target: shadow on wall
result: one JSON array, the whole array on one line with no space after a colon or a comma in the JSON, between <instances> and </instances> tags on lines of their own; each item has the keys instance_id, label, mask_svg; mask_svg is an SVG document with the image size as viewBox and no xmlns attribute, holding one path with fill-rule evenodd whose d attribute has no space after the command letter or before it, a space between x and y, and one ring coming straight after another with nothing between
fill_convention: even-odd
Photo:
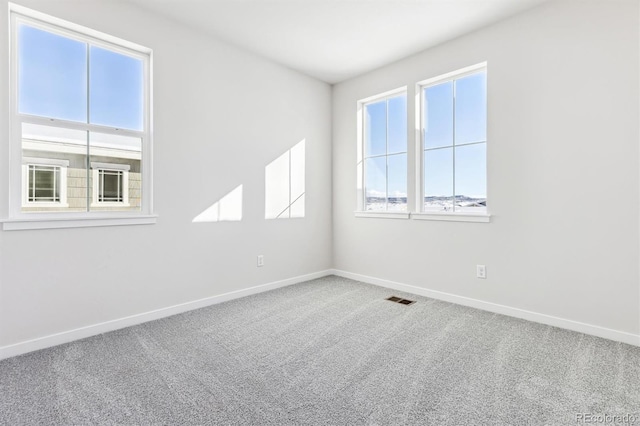
<instances>
[{"instance_id":1,"label":"shadow on wall","mask_svg":"<svg viewBox=\"0 0 640 426\"><path fill-rule=\"evenodd\" d=\"M265 167L265 219L304 218L305 212L305 139L303 139ZM191 221L194 223L230 221L241 221L243 213L243 184L234 189L198 215Z\"/></svg>"}]
</instances>

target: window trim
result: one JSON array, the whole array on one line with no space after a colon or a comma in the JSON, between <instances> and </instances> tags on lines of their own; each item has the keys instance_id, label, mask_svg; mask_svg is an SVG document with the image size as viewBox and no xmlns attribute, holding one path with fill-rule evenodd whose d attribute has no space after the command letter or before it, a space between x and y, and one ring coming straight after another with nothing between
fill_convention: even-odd
<instances>
[{"instance_id":1,"label":"window trim","mask_svg":"<svg viewBox=\"0 0 640 426\"><path fill-rule=\"evenodd\" d=\"M155 223L153 203L153 52L149 48L61 19L9 2L10 80L10 112L9 169L9 203L8 218L0 220L5 230L16 229L34 229L58 227L54 224L66 223L64 227L87 226L105 226L143 222L148 223L151 217ZM143 131L137 131L87 123L74 122L18 113L18 58L17 29L19 22L76 40L142 60L143 66ZM22 149L21 145L22 123L29 123L117 135L141 137L141 155L142 195L140 212L37 212L22 212ZM43 226L39 226L37 222L43 222ZM12 222L20 225L12 226Z\"/></svg>"},{"instance_id":2,"label":"window trim","mask_svg":"<svg viewBox=\"0 0 640 426\"><path fill-rule=\"evenodd\" d=\"M365 133L364 129L365 125L365 109L366 105L378 102L385 101L403 94L406 96L408 108L409 99L408 86L403 86L382 93L364 98L357 101L357 210L355 211L356 217L374 217L397 218L409 218L409 197L407 192L407 211L370 211L366 210L365 175ZM406 154L408 162L410 153L408 137L409 132L407 132L407 150L402 153L395 153L390 155ZM389 157L388 153L374 157ZM407 175L407 186L409 184ZM410 165L407 164L407 171ZM386 177L388 181L388 174ZM407 107L407 113L409 112Z\"/></svg>"},{"instance_id":3,"label":"window trim","mask_svg":"<svg viewBox=\"0 0 640 426\"><path fill-rule=\"evenodd\" d=\"M483 69L488 76L488 66L487 61L442 74L417 82L415 86L415 179L415 212L412 213L412 218L420 220L434 220L441 221L445 220L458 221L481 222L489 222L491 217L489 206L489 191L488 178L486 190L487 194L486 201L486 208L485 212L478 213L468 212L448 212L424 211L424 160L423 156L424 150L424 135L422 131L424 127L424 113L423 115L424 101L423 90L430 87L449 81L460 79L477 73ZM476 143L486 143L487 155L488 158L489 147L487 134L487 139L483 142Z\"/></svg>"}]
</instances>

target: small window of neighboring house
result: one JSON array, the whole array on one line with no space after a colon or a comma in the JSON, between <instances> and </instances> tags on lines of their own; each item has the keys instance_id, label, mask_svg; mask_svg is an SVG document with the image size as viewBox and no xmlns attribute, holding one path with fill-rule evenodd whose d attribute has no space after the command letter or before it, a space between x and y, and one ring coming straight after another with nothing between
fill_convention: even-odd
<instances>
[{"instance_id":1,"label":"small window of neighboring house","mask_svg":"<svg viewBox=\"0 0 640 426\"><path fill-rule=\"evenodd\" d=\"M114 206L129 206L129 174L130 166L122 164L91 163L93 187L92 190L93 196L91 205L97 207L101 206L105 207Z\"/></svg>"},{"instance_id":2,"label":"small window of neighboring house","mask_svg":"<svg viewBox=\"0 0 640 426\"><path fill-rule=\"evenodd\" d=\"M22 172L23 176L22 183L22 206L25 211L42 211L43 208L54 207L67 207L67 169L69 162L65 160L58 160L52 159L23 157L23 161Z\"/></svg>"}]
</instances>

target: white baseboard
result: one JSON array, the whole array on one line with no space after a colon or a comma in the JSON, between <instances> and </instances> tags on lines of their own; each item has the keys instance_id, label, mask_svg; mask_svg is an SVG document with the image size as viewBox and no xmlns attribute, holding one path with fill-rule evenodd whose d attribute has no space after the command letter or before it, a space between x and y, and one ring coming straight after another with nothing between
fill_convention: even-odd
<instances>
[{"instance_id":1,"label":"white baseboard","mask_svg":"<svg viewBox=\"0 0 640 426\"><path fill-rule=\"evenodd\" d=\"M62 332L6 346L0 348L0 359L7 358L73 341L143 323L170 316L200 308L251 295L311 280L333 274L331 270L326 270L273 282L248 288L201 299L151 311Z\"/></svg>"},{"instance_id":2,"label":"white baseboard","mask_svg":"<svg viewBox=\"0 0 640 426\"><path fill-rule=\"evenodd\" d=\"M640 335L625 332L552 316L493 303L452 294L401 283L335 269L330 272L335 275L371 284L392 289L474 308L544 324L587 334L633 345L640 346Z\"/></svg>"}]
</instances>

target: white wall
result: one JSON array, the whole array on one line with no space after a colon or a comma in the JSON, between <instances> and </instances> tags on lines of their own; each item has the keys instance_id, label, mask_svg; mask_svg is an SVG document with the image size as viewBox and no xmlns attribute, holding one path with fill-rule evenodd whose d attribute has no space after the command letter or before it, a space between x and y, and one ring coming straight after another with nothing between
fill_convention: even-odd
<instances>
[{"instance_id":1,"label":"white wall","mask_svg":"<svg viewBox=\"0 0 640 426\"><path fill-rule=\"evenodd\" d=\"M44 336L245 288L331 268L331 157L330 128L331 90L330 86L220 42L124 2L18 0L20 4L154 49L154 138L155 208L160 217L157 225L93 228L0 232L0 347ZM264 220L264 166L306 137L306 219ZM0 200L7 200L8 160L8 124L7 0L0 0ZM244 187L244 214L241 222L191 224L193 218L241 183ZM265 267L256 268L257 254L265 255ZM7 206L3 201L0 215L6 218Z\"/></svg>"},{"instance_id":2,"label":"white wall","mask_svg":"<svg viewBox=\"0 0 640 426\"><path fill-rule=\"evenodd\" d=\"M638 116L639 84L638 1L603 1L554 2L333 87L333 139L334 267L341 270L517 308L637 335L640 327L638 258L639 254ZM493 216L491 224L356 218L356 100L407 85L411 94L417 81L488 60L488 203ZM475 279L475 264L487 264L487 280ZM413 117L413 105L409 106L409 117Z\"/></svg>"}]
</instances>

